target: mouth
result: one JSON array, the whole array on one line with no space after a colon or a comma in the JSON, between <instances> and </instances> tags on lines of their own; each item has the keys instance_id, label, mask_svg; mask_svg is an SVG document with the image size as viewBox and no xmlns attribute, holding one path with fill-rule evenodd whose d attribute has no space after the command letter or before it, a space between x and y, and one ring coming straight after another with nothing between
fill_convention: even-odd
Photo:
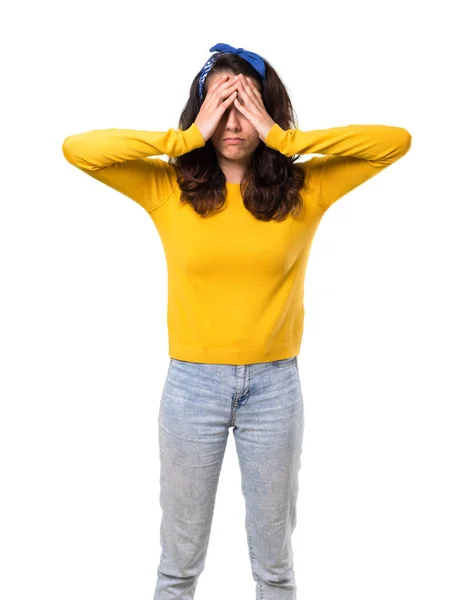
<instances>
[{"instance_id":1,"label":"mouth","mask_svg":"<svg viewBox=\"0 0 459 600\"><path fill-rule=\"evenodd\" d=\"M241 138L236 138L233 137L229 138L225 138L224 141L229 142L240 142L245 141Z\"/></svg>"}]
</instances>

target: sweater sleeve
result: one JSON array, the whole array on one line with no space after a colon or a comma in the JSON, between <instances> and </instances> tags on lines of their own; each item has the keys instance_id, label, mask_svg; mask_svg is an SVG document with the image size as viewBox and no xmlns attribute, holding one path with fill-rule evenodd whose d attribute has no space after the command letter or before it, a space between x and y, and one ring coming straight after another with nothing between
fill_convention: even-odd
<instances>
[{"instance_id":1,"label":"sweater sleeve","mask_svg":"<svg viewBox=\"0 0 459 600\"><path fill-rule=\"evenodd\" d=\"M96 179L134 200L150 213L163 203L169 196L176 182L174 166L158 158L146 158L153 155L166 155L177 157L194 149L205 145L205 140L194 122L187 130L171 129L161 132L124 129L108 129L96 130L69 136L64 140L62 148L65 157L69 163Z\"/></svg>"},{"instance_id":2,"label":"sweater sleeve","mask_svg":"<svg viewBox=\"0 0 459 600\"><path fill-rule=\"evenodd\" d=\"M337 200L355 188L379 173L407 153L411 146L411 134L404 128L386 125L362 125L357 124L320 130L302 131L295 129L284 130L275 122L265 139L266 145L289 157L295 154L322 154L326 156L315 157L303 163L306 173L308 190L326 210Z\"/></svg>"}]
</instances>

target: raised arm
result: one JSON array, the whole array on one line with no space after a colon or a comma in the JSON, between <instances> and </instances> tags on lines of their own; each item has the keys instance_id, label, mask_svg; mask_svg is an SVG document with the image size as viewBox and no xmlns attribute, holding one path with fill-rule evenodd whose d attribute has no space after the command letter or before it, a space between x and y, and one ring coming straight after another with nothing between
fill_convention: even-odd
<instances>
[{"instance_id":1,"label":"raised arm","mask_svg":"<svg viewBox=\"0 0 459 600\"><path fill-rule=\"evenodd\" d=\"M303 163L307 174L307 189L326 210L337 200L347 193L383 170L406 154L411 146L411 134L404 128L386 125L361 125L357 124L320 130L302 131L295 129L284 130L274 123L265 140L266 145L289 157L295 154L324 154L324 157L315 157Z\"/></svg>"},{"instance_id":2,"label":"raised arm","mask_svg":"<svg viewBox=\"0 0 459 600\"><path fill-rule=\"evenodd\" d=\"M134 200L150 212L159 206L172 190L174 181L171 165L160 159L146 158L155 155L165 155L176 157L205 145L205 140L194 122L187 130L171 129L161 132L124 129L109 129L95 130L70 136L65 139L62 147L63 153L68 162L92 177L113 188Z\"/></svg>"}]
</instances>

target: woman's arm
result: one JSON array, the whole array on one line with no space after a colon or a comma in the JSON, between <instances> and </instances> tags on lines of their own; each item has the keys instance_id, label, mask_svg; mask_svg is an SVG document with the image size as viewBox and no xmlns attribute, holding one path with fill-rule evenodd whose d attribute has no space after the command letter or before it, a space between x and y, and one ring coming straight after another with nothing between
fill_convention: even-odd
<instances>
[{"instance_id":1,"label":"woman's arm","mask_svg":"<svg viewBox=\"0 0 459 600\"><path fill-rule=\"evenodd\" d=\"M305 163L308 190L326 210L337 200L405 155L411 147L411 134L404 128L385 125L351 125L320 130L302 131L295 129L284 130L274 123L265 140L266 145L289 157L295 154L324 154L324 157L314 157Z\"/></svg>"},{"instance_id":2,"label":"woman's arm","mask_svg":"<svg viewBox=\"0 0 459 600\"><path fill-rule=\"evenodd\" d=\"M173 171L168 163L160 159L151 159L146 157L165 154L174 158L205 145L205 140L194 122L187 130L174 129L158 132L124 129L109 129L95 130L70 136L65 139L62 147L63 153L68 162L91 176L134 200L150 212L159 206L172 190L174 183Z\"/></svg>"}]
</instances>

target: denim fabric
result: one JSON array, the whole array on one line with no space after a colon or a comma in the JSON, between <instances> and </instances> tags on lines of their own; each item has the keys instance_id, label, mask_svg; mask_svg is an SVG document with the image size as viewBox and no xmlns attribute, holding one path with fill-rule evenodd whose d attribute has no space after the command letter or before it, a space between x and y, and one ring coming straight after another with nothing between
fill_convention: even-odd
<instances>
[{"instance_id":1,"label":"denim fabric","mask_svg":"<svg viewBox=\"0 0 459 600\"><path fill-rule=\"evenodd\" d=\"M250 564L256 585L256 600L297 600L291 537L296 524L296 507L304 425L303 399L298 368L298 356L285 359L241 365L200 363L171 359L160 403L158 422L160 458L160 500L162 515L160 530L161 554L157 574L157 581L153 600L193 600L199 576L204 569L214 510L217 487L230 426L233 431L240 469L246 512L245 524Z\"/></svg>"}]
</instances>

